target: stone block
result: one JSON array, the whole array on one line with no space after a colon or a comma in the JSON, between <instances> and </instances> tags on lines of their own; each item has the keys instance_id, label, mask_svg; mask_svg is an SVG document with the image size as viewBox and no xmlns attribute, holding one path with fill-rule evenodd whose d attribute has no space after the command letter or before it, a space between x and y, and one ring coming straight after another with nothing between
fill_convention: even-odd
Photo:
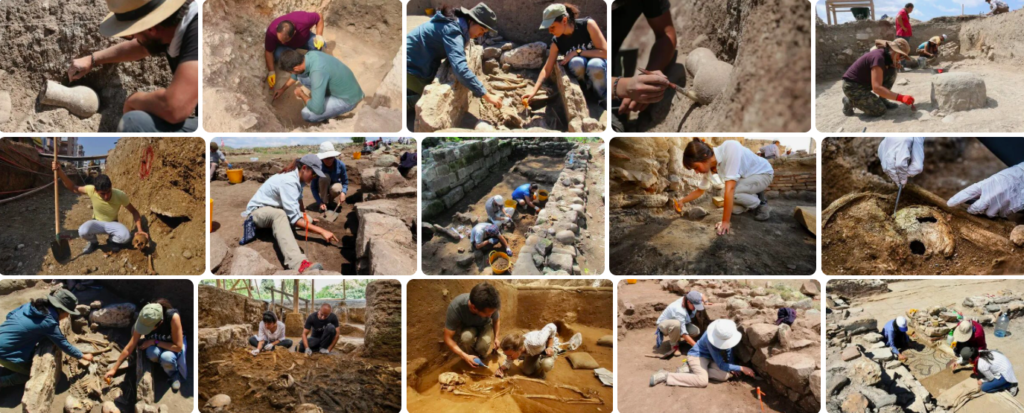
<instances>
[{"instance_id":1,"label":"stone block","mask_svg":"<svg viewBox=\"0 0 1024 413\"><path fill-rule=\"evenodd\" d=\"M232 262L228 274L231 275L245 275L249 276L256 275L272 275L278 270L277 266L271 263L264 258L256 251L248 247L240 246L234 249Z\"/></svg>"},{"instance_id":2,"label":"stone block","mask_svg":"<svg viewBox=\"0 0 1024 413\"><path fill-rule=\"evenodd\" d=\"M943 112L963 111L987 107L987 99L985 83L981 77L975 74L967 72L953 72L932 77L931 90L931 100L937 109Z\"/></svg>"},{"instance_id":3,"label":"stone block","mask_svg":"<svg viewBox=\"0 0 1024 413\"><path fill-rule=\"evenodd\" d=\"M789 353L784 353L768 358L766 362L768 374L775 380L791 389L799 391L804 391L808 383L808 378L817 368L817 360L809 355L791 352Z\"/></svg>"},{"instance_id":4,"label":"stone block","mask_svg":"<svg viewBox=\"0 0 1024 413\"><path fill-rule=\"evenodd\" d=\"M749 337L750 344L756 348L768 347L775 339L777 334L777 328L774 324L760 323L761 324L756 324L745 330L745 334Z\"/></svg>"},{"instance_id":5,"label":"stone block","mask_svg":"<svg viewBox=\"0 0 1024 413\"><path fill-rule=\"evenodd\" d=\"M136 306L130 303L120 303L106 306L98 310L92 311L89 317L90 322L99 324L101 327L112 328L124 328L134 325L135 320L134 315L136 310Z\"/></svg>"},{"instance_id":6,"label":"stone block","mask_svg":"<svg viewBox=\"0 0 1024 413\"><path fill-rule=\"evenodd\" d=\"M516 69L540 69L544 64L548 55L547 44L543 42L535 42L526 44L503 53L500 58L501 64L507 64Z\"/></svg>"}]
</instances>

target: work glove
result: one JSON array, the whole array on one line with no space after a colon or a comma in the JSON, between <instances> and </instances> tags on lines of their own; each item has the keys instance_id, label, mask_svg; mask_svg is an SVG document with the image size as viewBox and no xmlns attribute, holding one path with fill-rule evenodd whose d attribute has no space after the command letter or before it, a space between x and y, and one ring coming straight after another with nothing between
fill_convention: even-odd
<instances>
[{"instance_id":1,"label":"work glove","mask_svg":"<svg viewBox=\"0 0 1024 413\"><path fill-rule=\"evenodd\" d=\"M251 353L253 356L257 356L259 354L260 350L258 349L253 349L251 352Z\"/></svg>"},{"instance_id":2,"label":"work glove","mask_svg":"<svg viewBox=\"0 0 1024 413\"><path fill-rule=\"evenodd\" d=\"M883 139L878 148L878 155L885 173L899 186L905 185L909 177L915 176L923 170L924 153L923 148L923 137L888 137Z\"/></svg>"},{"instance_id":3,"label":"work glove","mask_svg":"<svg viewBox=\"0 0 1024 413\"><path fill-rule=\"evenodd\" d=\"M510 248L506 248L506 253L510 258L513 254L512 251Z\"/></svg>"},{"instance_id":4,"label":"work glove","mask_svg":"<svg viewBox=\"0 0 1024 413\"><path fill-rule=\"evenodd\" d=\"M318 50L322 50L323 47L325 43L325 41L322 35L316 35L314 39L314 47Z\"/></svg>"},{"instance_id":5,"label":"work glove","mask_svg":"<svg viewBox=\"0 0 1024 413\"><path fill-rule=\"evenodd\" d=\"M305 353L306 356L311 356L312 354L312 350L308 348L306 348Z\"/></svg>"},{"instance_id":6,"label":"work glove","mask_svg":"<svg viewBox=\"0 0 1024 413\"><path fill-rule=\"evenodd\" d=\"M269 72L267 78L267 83L269 87L269 88L273 89L276 84L276 73L274 72Z\"/></svg>"},{"instance_id":7,"label":"work glove","mask_svg":"<svg viewBox=\"0 0 1024 413\"><path fill-rule=\"evenodd\" d=\"M263 349L265 350L263 351L272 351L274 347L274 345L269 343L265 345Z\"/></svg>"},{"instance_id":8,"label":"work glove","mask_svg":"<svg viewBox=\"0 0 1024 413\"><path fill-rule=\"evenodd\" d=\"M897 98L896 100L909 106L914 104L915 100L912 96L897 94Z\"/></svg>"},{"instance_id":9,"label":"work glove","mask_svg":"<svg viewBox=\"0 0 1024 413\"><path fill-rule=\"evenodd\" d=\"M1014 212L1024 210L1024 162L1006 169L980 182L974 184L963 190L948 200L948 207L954 207L970 200L977 200L966 209L970 214L984 214L990 217L1005 217Z\"/></svg>"},{"instance_id":10,"label":"work glove","mask_svg":"<svg viewBox=\"0 0 1024 413\"><path fill-rule=\"evenodd\" d=\"M321 348L319 351L319 353L324 354L330 354L330 352L329 350L325 348Z\"/></svg>"}]
</instances>

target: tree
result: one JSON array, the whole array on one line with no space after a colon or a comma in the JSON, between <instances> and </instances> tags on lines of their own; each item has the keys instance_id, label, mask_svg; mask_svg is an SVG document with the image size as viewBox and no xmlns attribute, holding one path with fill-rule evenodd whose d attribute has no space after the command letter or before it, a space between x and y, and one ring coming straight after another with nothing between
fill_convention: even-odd
<instances>
[{"instance_id":1,"label":"tree","mask_svg":"<svg viewBox=\"0 0 1024 413\"><path fill-rule=\"evenodd\" d=\"M364 137L352 137L351 139L353 143L361 144L364 143L366 138Z\"/></svg>"}]
</instances>

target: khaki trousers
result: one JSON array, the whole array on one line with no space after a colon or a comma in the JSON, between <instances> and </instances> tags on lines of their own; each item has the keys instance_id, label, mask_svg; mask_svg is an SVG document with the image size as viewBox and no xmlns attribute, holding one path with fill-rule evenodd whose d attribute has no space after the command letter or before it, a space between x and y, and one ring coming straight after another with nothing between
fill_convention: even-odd
<instances>
[{"instance_id":1,"label":"khaki trousers","mask_svg":"<svg viewBox=\"0 0 1024 413\"><path fill-rule=\"evenodd\" d=\"M664 352L671 351L671 348L679 344L682 332L682 326L680 320L666 320L661 323L658 326L659 331L661 332L665 339L662 343L661 351ZM687 333L690 337L696 341L700 333L700 329L695 325L691 323L686 325Z\"/></svg>"},{"instance_id":2,"label":"khaki trousers","mask_svg":"<svg viewBox=\"0 0 1024 413\"><path fill-rule=\"evenodd\" d=\"M710 380L722 382L727 381L729 377L729 373L720 369L711 359L700 357L688 357L687 362L691 372L689 373L669 373L667 376L667 385L672 386L706 388Z\"/></svg>"},{"instance_id":3,"label":"khaki trousers","mask_svg":"<svg viewBox=\"0 0 1024 413\"><path fill-rule=\"evenodd\" d=\"M290 222L285 212L281 209L273 207L265 206L252 211L251 216L257 228L271 228L277 241L278 247L285 259L285 266L289 269L298 269L301 264L306 258L305 254L301 251L295 238L293 226Z\"/></svg>"},{"instance_id":4,"label":"khaki trousers","mask_svg":"<svg viewBox=\"0 0 1024 413\"><path fill-rule=\"evenodd\" d=\"M757 194L761 193L767 189L773 181L773 174L759 174L742 178L737 181L734 193L733 213L740 213L757 208L760 204L760 200Z\"/></svg>"},{"instance_id":5,"label":"khaki trousers","mask_svg":"<svg viewBox=\"0 0 1024 413\"><path fill-rule=\"evenodd\" d=\"M323 178L319 180L319 194L321 199L325 205L331 202L335 202L342 192L344 187L339 183L330 184L330 178Z\"/></svg>"}]
</instances>

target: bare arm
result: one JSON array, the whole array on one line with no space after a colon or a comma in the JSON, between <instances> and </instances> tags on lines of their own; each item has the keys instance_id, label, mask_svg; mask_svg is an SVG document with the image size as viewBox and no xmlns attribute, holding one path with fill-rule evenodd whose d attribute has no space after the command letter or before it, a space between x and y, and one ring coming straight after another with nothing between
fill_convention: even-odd
<instances>
[{"instance_id":1,"label":"bare arm","mask_svg":"<svg viewBox=\"0 0 1024 413\"><path fill-rule=\"evenodd\" d=\"M548 58L545 64L542 68L533 89L529 94L530 97L536 95L544 81L554 69L558 54L558 49L556 44L552 43L549 52Z\"/></svg>"},{"instance_id":2,"label":"bare arm","mask_svg":"<svg viewBox=\"0 0 1024 413\"><path fill-rule=\"evenodd\" d=\"M265 55L266 65L268 72L275 72L274 63L275 63L274 59L274 55L272 52L266 51L265 50Z\"/></svg>"},{"instance_id":3,"label":"bare arm","mask_svg":"<svg viewBox=\"0 0 1024 413\"><path fill-rule=\"evenodd\" d=\"M309 345L307 339L308 334L309 336L310 330L308 329L304 329L303 332L302 337L302 341L306 349L309 349Z\"/></svg>"},{"instance_id":4,"label":"bare arm","mask_svg":"<svg viewBox=\"0 0 1024 413\"><path fill-rule=\"evenodd\" d=\"M104 377L110 378L115 374L119 367L137 346L140 340L141 336L139 333L133 330L131 339L121 352L116 361L110 368Z\"/></svg>"},{"instance_id":5,"label":"bare arm","mask_svg":"<svg viewBox=\"0 0 1024 413\"><path fill-rule=\"evenodd\" d=\"M316 26L316 34L319 35L323 35L324 25L324 20L322 14Z\"/></svg>"},{"instance_id":6,"label":"bare arm","mask_svg":"<svg viewBox=\"0 0 1024 413\"><path fill-rule=\"evenodd\" d=\"M172 342L161 342L156 345L160 348L174 352L181 352L183 349L183 331L181 323L180 315L175 315L171 321Z\"/></svg>"},{"instance_id":7,"label":"bare arm","mask_svg":"<svg viewBox=\"0 0 1024 413\"><path fill-rule=\"evenodd\" d=\"M884 76L882 68L877 66L871 68L871 73L872 91L882 98L893 100L897 100L897 95L881 84L882 83Z\"/></svg>"},{"instance_id":8,"label":"bare arm","mask_svg":"<svg viewBox=\"0 0 1024 413\"><path fill-rule=\"evenodd\" d=\"M733 210L735 189L737 181L733 180L725 181L725 190L723 212L722 223L729 223L731 219L731 215Z\"/></svg>"},{"instance_id":9,"label":"bare arm","mask_svg":"<svg viewBox=\"0 0 1024 413\"><path fill-rule=\"evenodd\" d=\"M303 229L307 229L312 232L319 234L329 242L339 241L335 235L329 231L323 228L317 226L312 223L307 221L305 217L304 217L297 220L294 226ZM301 200L300 205L301 207Z\"/></svg>"},{"instance_id":10,"label":"bare arm","mask_svg":"<svg viewBox=\"0 0 1024 413\"><path fill-rule=\"evenodd\" d=\"M473 365L472 356L464 352L453 339L455 332L446 328L445 328L443 332L444 338L444 342L451 352L452 352L472 366Z\"/></svg>"},{"instance_id":11,"label":"bare arm","mask_svg":"<svg viewBox=\"0 0 1024 413\"><path fill-rule=\"evenodd\" d=\"M679 200L679 203L687 203L693 201L702 196L705 192L704 190L700 189L696 189L689 194L683 198Z\"/></svg>"},{"instance_id":12,"label":"bare arm","mask_svg":"<svg viewBox=\"0 0 1024 413\"><path fill-rule=\"evenodd\" d=\"M78 186L73 183L70 179L64 172L60 166L59 161L54 161L52 166L54 171L56 171L61 180L62 184L69 190L77 194L84 194Z\"/></svg>"},{"instance_id":13,"label":"bare arm","mask_svg":"<svg viewBox=\"0 0 1024 413\"><path fill-rule=\"evenodd\" d=\"M607 59L607 42L596 21L592 20L588 20L587 29L591 37L594 48L582 52L579 56L590 58L596 58Z\"/></svg>"},{"instance_id":14,"label":"bare arm","mask_svg":"<svg viewBox=\"0 0 1024 413\"><path fill-rule=\"evenodd\" d=\"M148 234L143 231L141 223L141 215L133 205L129 203L129 204L124 207L132 214L134 223L135 223L138 232L148 235Z\"/></svg>"},{"instance_id":15,"label":"bare arm","mask_svg":"<svg viewBox=\"0 0 1024 413\"><path fill-rule=\"evenodd\" d=\"M651 49L646 69L651 71L662 70L666 69L673 61L673 57L676 47L676 34L672 19L671 12L666 12L659 16L647 19L648 23L655 33L655 42Z\"/></svg>"},{"instance_id":16,"label":"bare arm","mask_svg":"<svg viewBox=\"0 0 1024 413\"><path fill-rule=\"evenodd\" d=\"M193 113L198 101L198 85L199 81L198 70L198 61L190 61L181 64L176 71L170 85L165 89L158 89L152 92L138 92L130 96L126 101L123 109L124 113L134 110L140 110L154 115L170 123L181 123L188 119Z\"/></svg>"},{"instance_id":17,"label":"bare arm","mask_svg":"<svg viewBox=\"0 0 1024 413\"><path fill-rule=\"evenodd\" d=\"M151 55L149 51L136 40L126 41L93 53L92 56L94 65L135 61L140 60Z\"/></svg>"}]
</instances>

